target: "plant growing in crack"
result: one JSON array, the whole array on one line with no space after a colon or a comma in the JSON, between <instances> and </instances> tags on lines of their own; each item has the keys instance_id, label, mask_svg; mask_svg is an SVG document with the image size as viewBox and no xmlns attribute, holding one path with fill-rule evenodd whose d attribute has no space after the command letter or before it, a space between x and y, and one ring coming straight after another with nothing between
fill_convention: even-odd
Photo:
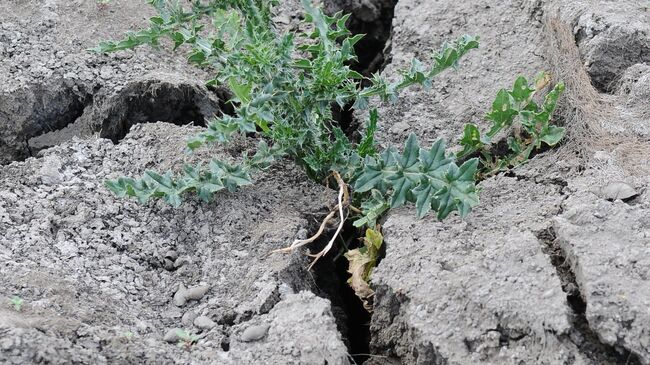
<instances>
[{"instance_id":1,"label":"plant growing in crack","mask_svg":"<svg viewBox=\"0 0 650 365\"><path fill-rule=\"evenodd\" d=\"M281 251L290 251L315 241L325 232L328 224L338 219L337 230L323 250L314 255L314 263L331 249L346 220L353 220L355 226L373 228L387 211L409 203L414 204L419 218L433 212L440 221L456 210L461 217L467 216L479 200L475 184L479 167L494 170L488 147L496 133L511 126L515 111L525 129L509 145L516 153L503 167L524 161L530 154L529 147L539 148L541 142L556 144L562 133L548 125L557 97L550 97L540 109L531 99L542 88L523 88L519 78L512 92L500 92L488 118L496 124L485 136L481 136L477 126L469 125L460 144L465 148L458 155L448 152L445 141L440 139L428 147L421 146L414 133L410 135L401 151L393 146L380 152L375 142L379 116L376 109L371 109L359 141L351 141L334 118L332 107L337 104L341 109L350 104L357 110L368 109L373 101L394 102L404 88L415 85L430 89L434 77L449 68L455 68L464 55L478 46L478 37L468 36L443 44L439 51L433 53L429 67L415 58L397 81L390 82L378 73L368 80L348 66L357 59L353 48L363 35L352 35L345 26L350 15L326 15L309 0L302 0L309 31L305 33L281 32L273 24L272 9L279 1L249 0L196 1L188 8L170 0L149 0L159 14L150 19L150 28L128 33L124 40L102 42L92 50L103 53L131 49L144 44L159 46L163 38L172 42L174 50L184 45L190 48L188 60L196 66L213 70L216 76L207 84L227 86L232 92L233 115L223 115L210 121L206 129L187 142L189 149L194 150L208 143L227 143L236 134L254 134L260 137L256 151L252 156L245 153L237 164L217 159L194 166L185 166L181 174L147 171L142 178L124 177L107 181L106 186L119 197L134 197L143 203L152 198L160 198L174 206L180 206L184 193L195 192L201 200L210 201L214 194L225 189L232 191L252 183L252 175L285 157L293 160L315 181L338 187L338 203L325 218L316 234L306 240L297 240ZM377 257L365 262L363 279L367 280ZM356 255L370 254L368 249Z\"/></svg>"},{"instance_id":2,"label":"plant growing in crack","mask_svg":"<svg viewBox=\"0 0 650 365\"><path fill-rule=\"evenodd\" d=\"M532 152L542 147L542 143L551 147L557 145L565 135L565 128L560 127L550 124L557 102L565 87L562 82L556 84L546 96L542 105L538 105L533 99L536 93L545 88L550 82L550 75L546 73L540 73L531 85L524 76L518 77L511 90L501 89L498 93L486 118L491 124L489 131L481 135L477 124L466 124L460 144L463 148L456 156L460 159L479 154L484 174L493 174L524 162L530 157ZM492 142L501 132L512 127L515 131L507 137L508 152L503 156L494 156L492 152Z\"/></svg>"}]
</instances>

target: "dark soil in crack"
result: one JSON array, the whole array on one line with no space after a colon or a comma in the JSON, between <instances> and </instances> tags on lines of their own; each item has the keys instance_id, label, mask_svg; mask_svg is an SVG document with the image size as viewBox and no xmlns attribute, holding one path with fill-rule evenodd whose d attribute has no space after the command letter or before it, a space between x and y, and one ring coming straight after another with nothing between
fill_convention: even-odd
<instances>
[{"instance_id":1,"label":"dark soil in crack","mask_svg":"<svg viewBox=\"0 0 650 365\"><path fill-rule=\"evenodd\" d=\"M390 54L390 40L392 32L392 21L397 0L374 0L369 2L376 8L376 18L366 18L369 11L363 9L363 5L359 5L357 1L347 1L340 10L351 15L347 25L353 35L362 34L365 36L355 45L355 51L359 60L352 64L351 68L367 77L381 71L390 60L385 57ZM342 107L334 106L334 119L338 121L341 128L352 141L358 142L361 138L359 131L363 124L354 117L353 101Z\"/></svg>"},{"instance_id":2,"label":"dark soil in crack","mask_svg":"<svg viewBox=\"0 0 650 365\"><path fill-rule=\"evenodd\" d=\"M205 127L205 120L220 113L220 101L217 97L211 96L211 92L201 89L199 86L177 80L151 79L132 83L115 96L108 100L102 111L103 117L100 137L111 139L115 144L125 137L132 125L139 123L151 123L161 121L181 125L192 124Z\"/></svg>"},{"instance_id":3,"label":"dark soil in crack","mask_svg":"<svg viewBox=\"0 0 650 365\"><path fill-rule=\"evenodd\" d=\"M14 160L20 161L36 154L45 147L40 140L47 140L48 135L63 130L80 118L87 106L93 103L93 95L89 87L84 84L65 79L46 79L40 84L29 85L9 93L0 92L0 121L7 121L11 123L4 124L0 136L0 163L7 162ZM9 152L3 149L7 147L11 148Z\"/></svg>"},{"instance_id":4,"label":"dark soil in crack","mask_svg":"<svg viewBox=\"0 0 650 365\"><path fill-rule=\"evenodd\" d=\"M347 282L350 276L348 272L348 260L342 255L347 251L358 247L362 244L359 238L363 236L363 232L347 222L335 245L328 255L322 258L314 267L317 285L324 292L319 294L331 300L338 327L355 364L361 364L368 360L370 353L370 324L371 314L364 307L361 301ZM340 10L352 14L348 23L348 27L352 33L366 35L354 46L359 61L350 66L356 71L368 77L381 70L388 61L385 56L390 54L388 47L392 31L392 21L397 0L372 0L372 4L380 12L375 19L367 19L363 10L355 7L360 6L357 2L347 1ZM333 117L351 141L358 142L361 138L360 132L363 123L355 118L352 102L342 107L335 105L333 109ZM333 233L332 231L312 247L312 251L316 252L326 245ZM382 251L385 255L385 246Z\"/></svg>"},{"instance_id":5,"label":"dark soil in crack","mask_svg":"<svg viewBox=\"0 0 650 365\"><path fill-rule=\"evenodd\" d=\"M586 315L587 304L581 294L580 289L570 263L564 250L558 245L553 227L536 233L538 239L543 243L542 251L549 256L552 264L555 268L562 285L562 289L567 295L567 301L572 313L571 323L573 327L566 339L575 344L583 354L597 364L618 364L637 365L641 364L638 356L625 349L609 345L602 342L595 331L590 328Z\"/></svg>"},{"instance_id":6,"label":"dark soil in crack","mask_svg":"<svg viewBox=\"0 0 650 365\"><path fill-rule=\"evenodd\" d=\"M392 31L392 22L394 15L394 10L398 0L372 0L363 2L346 0L330 0L331 7L329 12L340 11L351 14L347 27L354 34L363 34L364 36L355 46L355 50L359 61L352 65L353 69L367 76L371 76L374 73L380 71L388 61L385 56L391 54L388 50Z\"/></svg>"},{"instance_id":7,"label":"dark soil in crack","mask_svg":"<svg viewBox=\"0 0 650 365\"><path fill-rule=\"evenodd\" d=\"M323 291L315 294L327 298L332 302L333 312L337 322L337 326L352 358L356 364L361 364L368 359L370 343L370 314L364 307L362 302L355 294L354 290L348 285L347 281L350 276L347 271L348 267L348 261L343 255L347 250L359 247L359 238L362 233L348 222L329 254L320 259L314 267L317 287ZM326 245L333 233L333 231L311 247L312 252L317 252Z\"/></svg>"}]
</instances>

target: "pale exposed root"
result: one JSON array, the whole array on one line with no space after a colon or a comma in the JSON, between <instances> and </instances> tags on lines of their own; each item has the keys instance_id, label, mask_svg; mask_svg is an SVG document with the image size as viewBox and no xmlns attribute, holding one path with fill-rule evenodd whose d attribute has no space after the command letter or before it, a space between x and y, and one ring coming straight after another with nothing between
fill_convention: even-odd
<instances>
[{"instance_id":1,"label":"pale exposed root","mask_svg":"<svg viewBox=\"0 0 650 365\"><path fill-rule=\"evenodd\" d=\"M321 236L330 220L334 217L337 212L336 208L328 214L323 221L318 231L311 237L307 239L299 240L295 240L290 246L272 251L272 253L287 253L292 251L307 244L311 243L318 239Z\"/></svg>"},{"instance_id":2,"label":"pale exposed root","mask_svg":"<svg viewBox=\"0 0 650 365\"><path fill-rule=\"evenodd\" d=\"M349 194L347 186L340 176L339 172L334 172L333 174L339 185L338 204L338 208L340 220L336 231L328 243L325 248L318 253L314 255L310 254L309 256L313 257L314 259L308 268L310 270L315 264L319 258L327 254L332 247L336 239L339 235L344 225L345 221L347 217L344 213L344 203L347 203L349 200Z\"/></svg>"},{"instance_id":3,"label":"pale exposed root","mask_svg":"<svg viewBox=\"0 0 650 365\"><path fill-rule=\"evenodd\" d=\"M280 249L272 251L274 253L287 253L305 245L313 242L320 238L329 222L333 219L338 211L339 216L339 223L336 231L326 246L319 252L315 254L307 254L314 259L308 268L310 270L319 259L328 253L343 228L347 216L345 213L345 209L349 204L349 192L347 186L338 172L333 172L333 175L339 186L338 203L334 208L324 219L318 231L311 237L307 239L295 240L290 246Z\"/></svg>"}]
</instances>

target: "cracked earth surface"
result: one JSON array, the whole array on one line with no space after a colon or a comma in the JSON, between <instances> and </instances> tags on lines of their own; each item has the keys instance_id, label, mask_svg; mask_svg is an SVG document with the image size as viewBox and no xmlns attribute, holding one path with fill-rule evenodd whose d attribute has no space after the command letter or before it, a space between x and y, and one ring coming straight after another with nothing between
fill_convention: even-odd
<instances>
[{"instance_id":1,"label":"cracked earth surface","mask_svg":"<svg viewBox=\"0 0 650 365\"><path fill-rule=\"evenodd\" d=\"M146 168L173 169L212 153L228 160L254 144L242 138L229 148L214 148L193 156L182 154L184 142L209 117L227 110L227 91L204 88L205 73L188 68L182 56L146 49L104 57L87 54L83 49L143 24L151 13L137 2L114 0L106 8L88 1L6 1L0 7L0 215L0 363L100 363L349 364L352 360L343 317L352 315L322 286L324 269L309 273L303 252L287 256L267 254L315 231L318 219L334 204L336 193L312 183L288 162L259 177L254 185L234 194L221 194L209 205L192 198L178 210L157 201L144 205L115 198L102 186L105 178L141 174ZM528 164L481 181L481 203L467 219L417 220L411 208L392 212L383 223L387 253L373 275L372 286L376 291L366 364L650 364L650 77L650 9L639 0L536 0L451 2L442 0L322 1L329 10L352 12L356 31L373 32L363 51L364 66L392 77L413 55L425 60L442 42L468 33L481 36L481 48L464 58L457 71L441 74L431 90L407 89L395 105L380 105L382 144L401 143L411 131L429 143L441 136L456 142L466 122L479 122L499 88L508 87L517 76L549 71L568 84L556 121L568 129L568 140L561 148L537 154ZM292 28L298 20L299 4L290 0L281 6L278 22ZM180 329L199 336L190 351L178 346ZM14 295L25 300L19 312L9 302Z\"/></svg>"}]
</instances>

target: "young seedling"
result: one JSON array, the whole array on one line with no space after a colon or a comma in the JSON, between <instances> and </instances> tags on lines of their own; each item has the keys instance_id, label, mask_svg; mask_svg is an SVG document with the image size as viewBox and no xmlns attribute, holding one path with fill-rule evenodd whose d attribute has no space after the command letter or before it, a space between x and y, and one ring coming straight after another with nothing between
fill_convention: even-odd
<instances>
[{"instance_id":1,"label":"young seedling","mask_svg":"<svg viewBox=\"0 0 650 365\"><path fill-rule=\"evenodd\" d=\"M183 348L188 351L189 351L194 343L199 340L199 336L195 335L192 334L185 330L178 330L177 335L179 339L177 346Z\"/></svg>"},{"instance_id":2,"label":"young seedling","mask_svg":"<svg viewBox=\"0 0 650 365\"><path fill-rule=\"evenodd\" d=\"M17 296L14 296L10 301L11 305L12 304L15 311L20 312L22 309L24 302L25 301L21 298Z\"/></svg>"}]
</instances>

